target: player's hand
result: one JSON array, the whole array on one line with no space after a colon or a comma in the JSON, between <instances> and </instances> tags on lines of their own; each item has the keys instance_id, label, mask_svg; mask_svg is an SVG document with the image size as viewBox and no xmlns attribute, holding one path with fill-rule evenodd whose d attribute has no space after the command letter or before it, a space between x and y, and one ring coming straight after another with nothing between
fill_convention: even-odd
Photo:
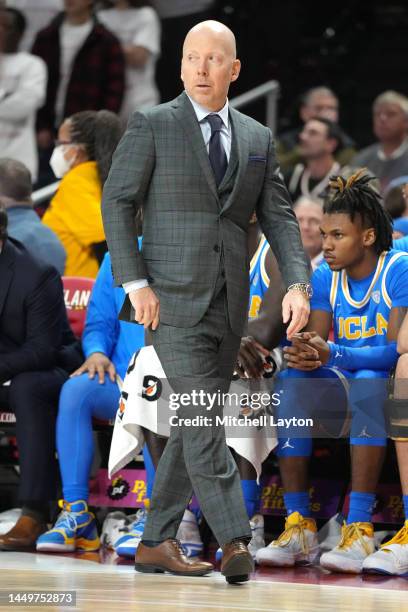
<instances>
[{"instance_id":1,"label":"player's hand","mask_svg":"<svg viewBox=\"0 0 408 612\"><path fill-rule=\"evenodd\" d=\"M305 371L311 371L326 364L330 355L330 351L328 343L321 338L316 332L305 332L298 333L292 337L292 347L284 347L284 357L289 367Z\"/></svg>"},{"instance_id":2,"label":"player's hand","mask_svg":"<svg viewBox=\"0 0 408 612\"><path fill-rule=\"evenodd\" d=\"M290 323L286 331L288 340L291 340L294 334L302 330L307 324L310 312L310 306L309 301L302 292L296 289L292 289L287 292L284 297L282 303L282 316L284 325L290 321Z\"/></svg>"},{"instance_id":3,"label":"player's hand","mask_svg":"<svg viewBox=\"0 0 408 612\"><path fill-rule=\"evenodd\" d=\"M326 365L330 358L330 348L328 343L314 331L301 332L303 333L296 334L295 338L297 339L318 351L320 361L322 365Z\"/></svg>"},{"instance_id":4,"label":"player's hand","mask_svg":"<svg viewBox=\"0 0 408 612\"><path fill-rule=\"evenodd\" d=\"M72 373L70 377L75 377L87 372L90 379L94 379L95 375L97 375L100 384L104 384L105 380L105 374L107 374L112 382L115 382L116 378L116 368L112 361L103 353L99 352L95 352L88 357L81 367Z\"/></svg>"},{"instance_id":5,"label":"player's hand","mask_svg":"<svg viewBox=\"0 0 408 612\"><path fill-rule=\"evenodd\" d=\"M150 327L153 331L159 326L159 315L160 307L159 300L153 290L149 287L145 287L131 292L128 295L135 312L135 320L140 324L144 325L145 329Z\"/></svg>"},{"instance_id":6,"label":"player's hand","mask_svg":"<svg viewBox=\"0 0 408 612\"><path fill-rule=\"evenodd\" d=\"M270 351L264 347L251 336L247 336L242 338L235 369L241 378L253 378L257 379L262 378L264 369L262 356L268 356Z\"/></svg>"},{"instance_id":7,"label":"player's hand","mask_svg":"<svg viewBox=\"0 0 408 612\"><path fill-rule=\"evenodd\" d=\"M283 355L288 367L304 371L311 371L316 369L322 365L319 359L318 351L312 347L296 338L292 338L292 346L286 347L283 348Z\"/></svg>"}]
</instances>

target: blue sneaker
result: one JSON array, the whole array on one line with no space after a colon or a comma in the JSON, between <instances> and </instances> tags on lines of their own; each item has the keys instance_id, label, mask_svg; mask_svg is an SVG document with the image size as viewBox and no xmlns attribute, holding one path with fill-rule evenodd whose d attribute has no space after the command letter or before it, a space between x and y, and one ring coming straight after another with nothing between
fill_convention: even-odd
<instances>
[{"instance_id":1,"label":"blue sneaker","mask_svg":"<svg viewBox=\"0 0 408 612\"><path fill-rule=\"evenodd\" d=\"M76 550L91 551L97 551L100 547L100 543L94 514L88 511L88 507L86 501L80 500L69 503L63 500L59 500L59 507L63 510L59 516L53 528L43 534L37 539L36 548L37 551L57 552L72 552Z\"/></svg>"},{"instance_id":2,"label":"blue sneaker","mask_svg":"<svg viewBox=\"0 0 408 612\"><path fill-rule=\"evenodd\" d=\"M147 509L139 509L136 515L136 519L127 532L115 542L114 547L116 553L120 556L134 558L138 546L142 538L147 516Z\"/></svg>"}]
</instances>

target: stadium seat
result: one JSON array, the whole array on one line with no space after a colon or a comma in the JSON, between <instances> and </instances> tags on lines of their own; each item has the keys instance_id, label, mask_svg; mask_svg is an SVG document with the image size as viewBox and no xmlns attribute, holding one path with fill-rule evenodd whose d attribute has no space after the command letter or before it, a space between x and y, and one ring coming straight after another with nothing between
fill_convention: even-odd
<instances>
[{"instance_id":1,"label":"stadium seat","mask_svg":"<svg viewBox=\"0 0 408 612\"><path fill-rule=\"evenodd\" d=\"M73 332L79 339L82 335L85 324L87 308L94 283L94 279L82 277L77 277L63 276L62 279L64 291L64 299L69 322Z\"/></svg>"}]
</instances>

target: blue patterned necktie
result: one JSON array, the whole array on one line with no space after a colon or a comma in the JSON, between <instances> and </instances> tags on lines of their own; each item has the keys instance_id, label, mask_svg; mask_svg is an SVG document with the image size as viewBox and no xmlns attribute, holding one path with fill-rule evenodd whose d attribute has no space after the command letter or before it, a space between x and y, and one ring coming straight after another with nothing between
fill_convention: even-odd
<instances>
[{"instance_id":1,"label":"blue patterned necktie","mask_svg":"<svg viewBox=\"0 0 408 612\"><path fill-rule=\"evenodd\" d=\"M217 187L219 186L225 174L228 164L226 153L222 145L220 132L222 127L222 118L217 114L209 114L206 118L211 128L211 135L209 143L209 158L214 174Z\"/></svg>"}]
</instances>

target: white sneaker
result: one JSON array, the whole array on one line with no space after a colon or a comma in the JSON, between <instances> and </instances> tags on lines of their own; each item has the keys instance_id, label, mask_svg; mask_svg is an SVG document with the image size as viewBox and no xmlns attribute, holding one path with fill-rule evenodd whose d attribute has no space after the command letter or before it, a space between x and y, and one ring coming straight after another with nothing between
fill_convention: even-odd
<instances>
[{"instance_id":1,"label":"white sneaker","mask_svg":"<svg viewBox=\"0 0 408 612\"><path fill-rule=\"evenodd\" d=\"M259 549L265 547L264 532L264 520L263 516L259 514L255 514L249 522L251 527L252 537L248 545L248 550L251 554L254 561L256 561L256 554ZM221 547L216 550L216 562L220 562L222 560L223 554L222 548Z\"/></svg>"},{"instance_id":2,"label":"white sneaker","mask_svg":"<svg viewBox=\"0 0 408 612\"><path fill-rule=\"evenodd\" d=\"M15 508L0 513L0 536L5 534L12 529L17 522L21 515L22 510L19 508Z\"/></svg>"},{"instance_id":3,"label":"white sneaker","mask_svg":"<svg viewBox=\"0 0 408 612\"><path fill-rule=\"evenodd\" d=\"M341 532L342 526L344 522L344 517L338 513L331 517L322 527L317 534L320 550L323 552L327 552L331 550L336 546L338 542L341 537Z\"/></svg>"},{"instance_id":4,"label":"white sneaker","mask_svg":"<svg viewBox=\"0 0 408 612\"><path fill-rule=\"evenodd\" d=\"M114 511L109 513L108 513L103 523L102 530L100 538L101 546L112 549L114 549L115 542L122 536L127 524L128 524L129 520L126 514L121 511Z\"/></svg>"},{"instance_id":5,"label":"white sneaker","mask_svg":"<svg viewBox=\"0 0 408 612\"><path fill-rule=\"evenodd\" d=\"M266 547L259 549L256 554L256 560L259 565L275 566L280 567L291 567L298 564L306 564L314 562L319 553L319 547L317 537L317 527L314 519L310 518L304 518L299 512L294 512L286 518L285 525L285 529L278 539L273 541Z\"/></svg>"},{"instance_id":6,"label":"white sneaker","mask_svg":"<svg viewBox=\"0 0 408 612\"><path fill-rule=\"evenodd\" d=\"M201 555L203 548L203 543L199 531L196 515L186 508L176 536L176 537L180 542L184 549L187 557L193 557Z\"/></svg>"},{"instance_id":7,"label":"white sneaker","mask_svg":"<svg viewBox=\"0 0 408 612\"><path fill-rule=\"evenodd\" d=\"M373 532L373 524L365 522L357 522L349 524L344 524L342 528L342 534L340 542L332 551L324 553L320 559L321 566L328 570L349 573L360 573L365 559L375 551L375 544Z\"/></svg>"},{"instance_id":8,"label":"white sneaker","mask_svg":"<svg viewBox=\"0 0 408 612\"><path fill-rule=\"evenodd\" d=\"M248 550L252 556L253 559L256 560L256 555L257 551L265 547L264 530L264 517L260 514L256 514L249 520L252 534L252 537L248 545Z\"/></svg>"},{"instance_id":9,"label":"white sneaker","mask_svg":"<svg viewBox=\"0 0 408 612\"><path fill-rule=\"evenodd\" d=\"M369 556L364 561L362 567L363 572L387 574L402 576L408 576L408 520L406 520L404 525L400 531L389 541L383 544L380 549Z\"/></svg>"}]
</instances>

